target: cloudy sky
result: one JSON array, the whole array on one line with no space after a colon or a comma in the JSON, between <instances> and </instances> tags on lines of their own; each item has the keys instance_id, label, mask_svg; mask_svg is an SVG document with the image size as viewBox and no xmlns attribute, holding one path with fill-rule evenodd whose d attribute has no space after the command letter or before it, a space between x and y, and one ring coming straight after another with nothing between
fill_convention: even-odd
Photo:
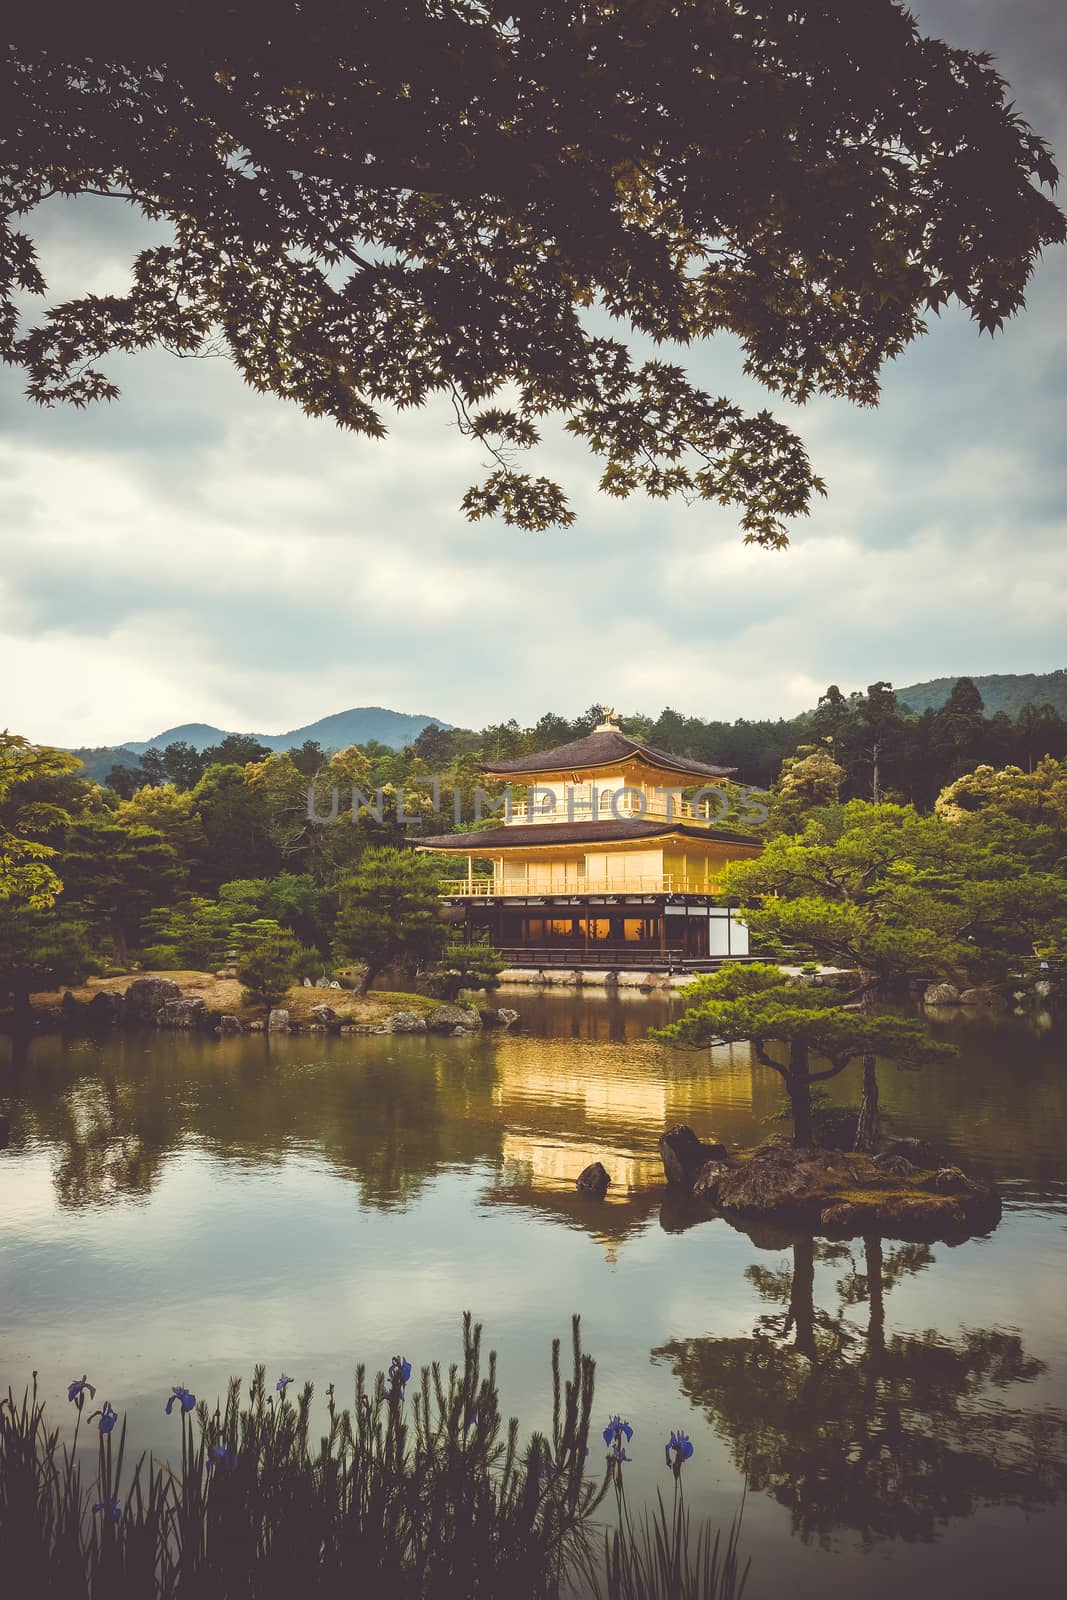
<instances>
[{"instance_id":1,"label":"cloudy sky","mask_svg":"<svg viewBox=\"0 0 1067 1600\"><path fill-rule=\"evenodd\" d=\"M385 443L354 439L245 388L225 361L182 362L158 353L110 364L123 398L91 412L29 407L14 373L0 371L0 726L66 745L120 743L193 719L237 730L281 731L353 705L378 704L476 726L513 715L528 722L549 708L572 714L596 700L655 713L665 704L710 718L794 714L833 680L850 689L882 677L901 684L944 674L1047 670L1067 664L1066 451L1067 251L1040 264L1026 313L994 341L979 337L964 315L948 313L886 373L881 408L863 413L838 400L775 409L798 427L831 491L781 554L743 546L730 512L597 496L594 467L570 441L551 441L540 468L562 478L580 519L570 531L533 535L464 520L457 505L482 464L441 409L399 419ZM915 8L926 30L996 54L1019 106L1067 165L1067 30L1058 0L921 0ZM126 210L90 200L48 203L36 229L53 298L120 287L131 254L149 235ZM740 377L736 345L723 338L688 361L705 386L759 406L768 398Z\"/></svg>"}]
</instances>

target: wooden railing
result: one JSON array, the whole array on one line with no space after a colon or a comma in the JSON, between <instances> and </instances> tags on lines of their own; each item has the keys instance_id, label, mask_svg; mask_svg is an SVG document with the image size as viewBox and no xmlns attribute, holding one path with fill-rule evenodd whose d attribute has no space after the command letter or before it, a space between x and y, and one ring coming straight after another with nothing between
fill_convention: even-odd
<instances>
[{"instance_id":1,"label":"wooden railing","mask_svg":"<svg viewBox=\"0 0 1067 1600\"><path fill-rule=\"evenodd\" d=\"M549 896L651 893L683 893L714 894L719 892L718 881L705 876L676 874L636 876L622 880L613 879L595 880L582 875L566 883L547 883L539 877L497 877L480 875L442 880L440 891L443 897L460 897L464 898L526 896L543 897Z\"/></svg>"},{"instance_id":2,"label":"wooden railing","mask_svg":"<svg viewBox=\"0 0 1067 1600\"><path fill-rule=\"evenodd\" d=\"M689 801L674 799L669 808L665 796L647 795L643 809L629 793L613 809L610 795L598 798L596 814L590 800L571 799L569 806L566 802L552 810L544 810L540 801L531 806L525 801L513 801L510 810L510 821L520 823L554 823L591 820L607 821L624 819L711 822L710 805L707 801L696 807Z\"/></svg>"}]
</instances>

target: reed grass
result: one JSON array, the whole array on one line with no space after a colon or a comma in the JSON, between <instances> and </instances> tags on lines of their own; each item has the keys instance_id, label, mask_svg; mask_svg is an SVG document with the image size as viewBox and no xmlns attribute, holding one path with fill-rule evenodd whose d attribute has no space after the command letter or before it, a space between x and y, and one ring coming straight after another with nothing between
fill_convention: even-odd
<instances>
[{"instance_id":1,"label":"reed grass","mask_svg":"<svg viewBox=\"0 0 1067 1600\"><path fill-rule=\"evenodd\" d=\"M693 1537L678 1482L671 1514L663 1506L635 1528L626 1507L620 1467L609 1464L599 1480L587 1474L595 1366L581 1348L578 1318L574 1318L570 1377L562 1375L559 1340L552 1350L553 1416L551 1431L520 1441L518 1421L501 1418L494 1353L482 1367L481 1327L463 1318L463 1364L428 1367L405 1387L381 1372L369 1383L365 1367L357 1367L353 1405L341 1410L327 1390L328 1430L313 1438L310 1382L293 1398L270 1390L261 1366L248 1387L232 1378L223 1404L173 1407L181 1452L172 1465L145 1455L129 1462L125 1419L98 1437L96 1476L87 1482L84 1442L100 1429L84 1392L77 1395L73 1440L67 1445L47 1420L37 1384L0 1402L0 1589L36 1600L330 1600L343 1595L408 1600L556 1600L561 1595L606 1595L608 1600L739 1600L747 1574L738 1572L736 1521L723 1552L706 1526ZM618 1527L601 1538L596 1516L613 1488Z\"/></svg>"}]
</instances>

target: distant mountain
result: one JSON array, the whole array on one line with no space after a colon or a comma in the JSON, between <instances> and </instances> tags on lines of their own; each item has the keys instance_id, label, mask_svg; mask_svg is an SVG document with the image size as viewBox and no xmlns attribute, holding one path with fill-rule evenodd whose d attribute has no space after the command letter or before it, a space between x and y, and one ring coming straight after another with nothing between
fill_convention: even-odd
<instances>
[{"instance_id":1,"label":"distant mountain","mask_svg":"<svg viewBox=\"0 0 1067 1600\"><path fill-rule=\"evenodd\" d=\"M82 762L84 770L78 773L79 777L88 779L101 784L105 783L113 767L118 766L136 769L139 757L127 746L117 747L83 747L73 748L70 752Z\"/></svg>"},{"instance_id":2,"label":"distant mountain","mask_svg":"<svg viewBox=\"0 0 1067 1600\"><path fill-rule=\"evenodd\" d=\"M999 674L974 676L973 680L982 696L986 716L992 716L1002 711L1014 719L1026 703L1038 705L1051 704L1061 716L1067 717L1067 669L1059 669L1045 674ZM945 703L958 676L932 680L896 689L898 703L919 714L929 708L937 709Z\"/></svg>"},{"instance_id":3,"label":"distant mountain","mask_svg":"<svg viewBox=\"0 0 1067 1600\"><path fill-rule=\"evenodd\" d=\"M318 742L324 751L340 750L352 744L361 745L371 740L398 749L413 741L430 722L447 730L453 725L440 719L428 716L402 714L382 707L358 707L322 718L315 722L280 734L252 733L251 737L273 750L281 751L300 746L307 741ZM199 751L222 742L228 731L210 725L193 723L170 728L145 741L124 741L122 748L138 757L151 747L163 751L170 743L185 742Z\"/></svg>"}]
</instances>

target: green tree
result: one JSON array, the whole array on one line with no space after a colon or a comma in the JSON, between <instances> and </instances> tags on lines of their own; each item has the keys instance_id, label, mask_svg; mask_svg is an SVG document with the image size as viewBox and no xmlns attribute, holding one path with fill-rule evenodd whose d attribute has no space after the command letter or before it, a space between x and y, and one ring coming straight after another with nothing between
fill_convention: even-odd
<instances>
[{"instance_id":1,"label":"green tree","mask_svg":"<svg viewBox=\"0 0 1067 1600\"><path fill-rule=\"evenodd\" d=\"M903 719L891 683L880 681L868 686L866 697L860 704L858 726L864 760L870 771L870 799L875 805L882 801L886 768L899 755L903 725Z\"/></svg>"},{"instance_id":2,"label":"green tree","mask_svg":"<svg viewBox=\"0 0 1067 1600\"><path fill-rule=\"evenodd\" d=\"M141 957L145 967L168 970L216 970L221 964L234 936L234 915L230 908L203 897L192 896L175 906L149 912L144 920L143 933L148 942L142 947Z\"/></svg>"},{"instance_id":3,"label":"green tree","mask_svg":"<svg viewBox=\"0 0 1067 1600\"><path fill-rule=\"evenodd\" d=\"M71 775L81 764L66 752L32 744L26 738L0 731L0 901L38 909L51 905L63 886L49 862L56 856L56 848L45 839L69 822L69 812L51 801L40 799L34 790L42 781Z\"/></svg>"},{"instance_id":4,"label":"green tree","mask_svg":"<svg viewBox=\"0 0 1067 1600\"><path fill-rule=\"evenodd\" d=\"M183 871L175 851L158 831L138 825L123 825L108 816L85 816L75 821L67 831L59 860L65 888L64 904L75 908L94 929L108 934L116 960L126 962L131 944L137 942L144 918L151 911L171 901L182 887Z\"/></svg>"},{"instance_id":5,"label":"green tree","mask_svg":"<svg viewBox=\"0 0 1067 1600\"><path fill-rule=\"evenodd\" d=\"M729 963L684 990L685 1011L677 1021L651 1034L667 1043L698 1047L748 1040L759 1061L782 1076L791 1107L794 1142L807 1146L814 1142L810 1087L839 1075L855 1058L880 1055L912 1067L954 1053L952 1047L933 1042L919 1022L899 1018L863 1016L846 1008L832 990L798 984L772 965ZM784 1052L784 1059L773 1052L776 1047Z\"/></svg>"},{"instance_id":6,"label":"green tree","mask_svg":"<svg viewBox=\"0 0 1067 1600\"><path fill-rule=\"evenodd\" d=\"M54 910L43 911L15 905L9 900L0 903L0 1006L7 998L12 1003L17 1021L25 1022L30 1016L30 993L54 989L66 984L78 984L94 968L85 924L59 916Z\"/></svg>"},{"instance_id":7,"label":"green tree","mask_svg":"<svg viewBox=\"0 0 1067 1600\"><path fill-rule=\"evenodd\" d=\"M313 777L326 760L320 744L316 741L306 740L300 747L291 747L286 753L300 772L306 777Z\"/></svg>"},{"instance_id":8,"label":"green tree","mask_svg":"<svg viewBox=\"0 0 1067 1600\"><path fill-rule=\"evenodd\" d=\"M979 756L986 727L982 696L972 678L963 677L956 681L944 705L935 713L933 725L933 741L939 772L952 779L970 769Z\"/></svg>"},{"instance_id":9,"label":"green tree","mask_svg":"<svg viewBox=\"0 0 1067 1600\"><path fill-rule=\"evenodd\" d=\"M174 849L187 869L198 869L205 846L202 823L192 792L178 789L172 782L157 786L144 785L119 803L116 814L119 821L126 825L149 827L160 833Z\"/></svg>"},{"instance_id":10,"label":"green tree","mask_svg":"<svg viewBox=\"0 0 1067 1600\"><path fill-rule=\"evenodd\" d=\"M292 933L275 925L260 931L239 957L236 968L237 976L253 1001L268 1007L278 1006L294 981L309 970L309 953L303 949Z\"/></svg>"},{"instance_id":11,"label":"green tree","mask_svg":"<svg viewBox=\"0 0 1067 1600\"><path fill-rule=\"evenodd\" d=\"M498 976L506 963L487 938L448 945L429 975L429 985L445 1001L454 1001L462 990L492 990L498 987Z\"/></svg>"},{"instance_id":12,"label":"green tree","mask_svg":"<svg viewBox=\"0 0 1067 1600\"><path fill-rule=\"evenodd\" d=\"M111 789L123 800L129 800L145 782L145 774L141 768L132 768L126 765L116 764L111 767L105 779L105 786Z\"/></svg>"},{"instance_id":13,"label":"green tree","mask_svg":"<svg viewBox=\"0 0 1067 1600\"><path fill-rule=\"evenodd\" d=\"M166 747L162 755L162 767L168 778L181 790L188 790L193 788L203 774L206 764L204 757L195 747L184 741L175 741Z\"/></svg>"},{"instance_id":14,"label":"green tree","mask_svg":"<svg viewBox=\"0 0 1067 1600\"><path fill-rule=\"evenodd\" d=\"M139 763L140 767L145 776L145 781L150 785L160 785L167 781L167 774L162 753L156 747L151 747L142 754Z\"/></svg>"},{"instance_id":15,"label":"green tree","mask_svg":"<svg viewBox=\"0 0 1067 1600\"><path fill-rule=\"evenodd\" d=\"M835 755L845 750L848 737L855 719L856 709L854 702L845 696L838 685L832 683L819 699L813 717L813 729L819 740Z\"/></svg>"},{"instance_id":16,"label":"green tree","mask_svg":"<svg viewBox=\"0 0 1067 1600\"><path fill-rule=\"evenodd\" d=\"M202 770L211 765L227 764L245 765L262 761L271 754L271 747L262 743L253 736L235 733L226 735L218 745L208 747L203 750L200 757Z\"/></svg>"},{"instance_id":17,"label":"green tree","mask_svg":"<svg viewBox=\"0 0 1067 1600\"><path fill-rule=\"evenodd\" d=\"M1025 858L996 838L980 837L935 817L921 817L913 807L851 801L832 818L813 819L799 836L771 838L758 860L731 864L723 874L723 891L739 900L752 931L808 947L823 960L857 970L863 1012L869 1017L887 988L912 977L1002 970L1009 951L1019 952L1041 927L1058 918L1067 888L1054 874L1032 871ZM870 1053L864 1059L864 1088L856 1148L872 1148L878 1137L878 1084L875 1058Z\"/></svg>"},{"instance_id":18,"label":"green tree","mask_svg":"<svg viewBox=\"0 0 1067 1600\"><path fill-rule=\"evenodd\" d=\"M873 404L882 367L923 331L930 313L955 300L989 332L1018 311L1041 247L1064 239L1064 217L1040 189L1058 178L1048 147L1014 111L991 58L922 36L912 15L893 0L799 8L782 0L680 6L670 0L627 6L583 0L509 7L452 0L375 0L349 9L321 0L239 0L209 11L182 0L135 27L126 8L74 11L57 30L48 12L23 11L16 45L0 54L0 191L5 215L27 217L51 192L112 194L169 230L167 240L138 252L127 293L71 298L23 333L22 300L47 290L26 224L0 234L0 357L24 370L34 401L84 403L118 393L101 364L110 352L159 345L192 357L221 344L246 381L371 438L386 433L377 406L412 407L439 396L493 468L464 498L465 513L538 529L575 520L561 486L518 465L553 414L600 459L606 494L688 495L737 507L746 539L776 547L822 487L796 434L769 415L702 392L674 363L634 360L625 342L588 324L593 304L638 336L685 346L728 330L741 342L749 374L792 401L826 392Z\"/></svg>"},{"instance_id":19,"label":"green tree","mask_svg":"<svg viewBox=\"0 0 1067 1600\"><path fill-rule=\"evenodd\" d=\"M263 795L248 781L245 768L235 765L215 765L208 768L193 790L193 798L200 817L205 841L202 867L198 870L199 886L213 892L224 882L237 878L253 878L272 875L280 863L279 853L271 833L269 808Z\"/></svg>"},{"instance_id":20,"label":"green tree","mask_svg":"<svg viewBox=\"0 0 1067 1600\"><path fill-rule=\"evenodd\" d=\"M812 811L837 804L845 777L844 768L835 761L829 750L821 747L799 746L796 756L785 758L774 797L771 814L774 827L786 832L799 832Z\"/></svg>"},{"instance_id":21,"label":"green tree","mask_svg":"<svg viewBox=\"0 0 1067 1600\"><path fill-rule=\"evenodd\" d=\"M1067 763L1048 756L1041 759L1031 771L1025 771L1014 765L997 770L988 765L980 765L944 788L936 801L936 812L947 820L957 822L969 817L1014 818L1027 824L1047 826L1067 837Z\"/></svg>"},{"instance_id":22,"label":"green tree","mask_svg":"<svg viewBox=\"0 0 1067 1600\"><path fill-rule=\"evenodd\" d=\"M427 858L409 850L384 847L367 849L356 872L341 885L333 940L338 958L364 964L359 993L366 993L380 973L397 961L417 970L437 960L447 943L448 931L440 916L437 869Z\"/></svg>"}]
</instances>

